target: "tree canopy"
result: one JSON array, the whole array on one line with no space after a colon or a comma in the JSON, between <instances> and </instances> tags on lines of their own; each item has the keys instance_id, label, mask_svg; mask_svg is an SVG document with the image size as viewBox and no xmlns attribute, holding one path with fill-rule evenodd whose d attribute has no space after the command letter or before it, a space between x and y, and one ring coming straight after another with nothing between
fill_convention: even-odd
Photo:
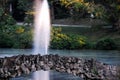
<instances>
[{"instance_id":1,"label":"tree canopy","mask_svg":"<svg viewBox=\"0 0 120 80\"><path fill-rule=\"evenodd\" d=\"M54 5L56 1L57 5L58 3L65 6L65 9L66 7L69 11L69 13L72 17L73 18L77 19L87 17L85 16L89 14L89 18L91 13L92 14L93 14L95 18L97 18L102 19L106 21L110 24L115 28L118 29L116 28L120 28L120 0L48 0L50 5L50 6L54 6L53 3ZM17 8L19 9L23 9L21 10L25 11L25 13L29 14L33 14L31 13L33 10L33 0L0 0L0 17L2 17L7 16L5 15L10 13L9 10L10 12L9 8L9 4L12 2L17 1ZM2 18L0 18L1 21Z\"/></svg>"},{"instance_id":2,"label":"tree canopy","mask_svg":"<svg viewBox=\"0 0 120 80\"><path fill-rule=\"evenodd\" d=\"M102 19L106 21L114 27L112 28L120 28L120 0L60 0L63 5L67 5L65 6L71 10L73 10L75 11L71 13L74 14L79 13L79 17L83 12L85 15L85 11L87 13L94 14L95 17L98 18Z\"/></svg>"}]
</instances>

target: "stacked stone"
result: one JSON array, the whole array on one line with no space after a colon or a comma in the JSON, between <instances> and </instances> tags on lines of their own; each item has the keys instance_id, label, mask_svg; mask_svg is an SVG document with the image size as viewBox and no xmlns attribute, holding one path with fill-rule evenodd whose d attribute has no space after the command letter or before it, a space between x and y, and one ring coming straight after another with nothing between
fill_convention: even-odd
<instances>
[{"instance_id":1,"label":"stacked stone","mask_svg":"<svg viewBox=\"0 0 120 80\"><path fill-rule=\"evenodd\" d=\"M117 67L116 66L108 65L97 61L93 59L90 60L82 59L74 57L68 57L56 55L51 55L53 54L41 56L40 54L36 55L21 55L10 57L0 58L0 79L6 79L18 76L21 76L23 74L30 74L28 73L40 70L55 70L61 72L66 72L70 74L77 75L75 76L80 76L82 78L86 80L117 80L117 75L116 77L117 69L116 71Z\"/></svg>"}]
</instances>

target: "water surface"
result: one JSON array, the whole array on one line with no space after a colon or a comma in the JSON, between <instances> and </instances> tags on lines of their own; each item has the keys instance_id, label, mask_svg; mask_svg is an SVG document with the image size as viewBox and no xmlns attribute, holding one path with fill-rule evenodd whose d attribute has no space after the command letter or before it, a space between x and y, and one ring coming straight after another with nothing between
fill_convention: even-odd
<instances>
[{"instance_id":1,"label":"water surface","mask_svg":"<svg viewBox=\"0 0 120 80\"><path fill-rule=\"evenodd\" d=\"M120 65L120 51L116 51L110 50L111 51L97 50L49 50L49 52L48 50L49 54L58 54L62 56L74 56L80 58L89 59L93 58L101 62L103 62L107 64L114 65ZM10 56L24 54L28 55L33 53L31 52L34 50L30 49L0 49L0 57ZM82 79L76 76L74 76L70 74L57 72L55 71L50 71L50 80L82 80ZM23 76L10 79L11 80L34 80L32 79L33 73L29 74L31 75L23 75ZM39 79L39 80L43 80L41 79L43 78ZM42 71L37 71L40 72Z\"/></svg>"},{"instance_id":2,"label":"water surface","mask_svg":"<svg viewBox=\"0 0 120 80\"><path fill-rule=\"evenodd\" d=\"M80 58L90 59L93 58L101 62L102 62L112 65L120 65L120 51L110 50L49 50L48 53L51 54L58 54L62 56L74 56ZM32 54L33 50L31 49L0 49L0 57L9 56L15 55L26 54L27 55Z\"/></svg>"}]
</instances>

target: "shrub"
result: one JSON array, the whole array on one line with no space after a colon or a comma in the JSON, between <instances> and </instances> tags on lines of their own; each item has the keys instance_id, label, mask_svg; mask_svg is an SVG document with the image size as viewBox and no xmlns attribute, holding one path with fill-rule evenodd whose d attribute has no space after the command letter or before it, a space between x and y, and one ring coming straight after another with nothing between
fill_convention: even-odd
<instances>
[{"instance_id":1,"label":"shrub","mask_svg":"<svg viewBox=\"0 0 120 80\"><path fill-rule=\"evenodd\" d=\"M15 37L16 37L15 42L13 46L13 48L31 48L32 46L32 35L31 31L27 31L25 32L16 34Z\"/></svg>"},{"instance_id":2,"label":"shrub","mask_svg":"<svg viewBox=\"0 0 120 80\"><path fill-rule=\"evenodd\" d=\"M49 46L53 49L83 49L86 44L86 40L85 37L77 35L68 35L60 33L58 33L54 35L51 41L51 46Z\"/></svg>"},{"instance_id":3,"label":"shrub","mask_svg":"<svg viewBox=\"0 0 120 80\"><path fill-rule=\"evenodd\" d=\"M1 26L0 29L0 48L30 48L32 45L32 32L29 28L29 30L25 27L24 26L12 25L4 25L6 26Z\"/></svg>"},{"instance_id":4,"label":"shrub","mask_svg":"<svg viewBox=\"0 0 120 80\"><path fill-rule=\"evenodd\" d=\"M85 46L87 42L86 41L86 37L80 36L81 35L67 34L69 35L61 33L62 29L60 28L52 28L51 39L51 44L50 48L55 49L83 49Z\"/></svg>"},{"instance_id":5,"label":"shrub","mask_svg":"<svg viewBox=\"0 0 120 80\"><path fill-rule=\"evenodd\" d=\"M11 15L7 14L5 14L1 17L0 22L0 26L7 25L14 25L16 22Z\"/></svg>"},{"instance_id":6,"label":"shrub","mask_svg":"<svg viewBox=\"0 0 120 80\"><path fill-rule=\"evenodd\" d=\"M9 34L5 33L0 33L0 48L11 48L12 47L14 43L14 39L12 35L10 36Z\"/></svg>"},{"instance_id":7,"label":"shrub","mask_svg":"<svg viewBox=\"0 0 120 80\"><path fill-rule=\"evenodd\" d=\"M85 47L86 43L86 38L82 36L76 35L67 35L70 37L70 41L68 42L70 42L69 49L83 49Z\"/></svg>"},{"instance_id":8,"label":"shrub","mask_svg":"<svg viewBox=\"0 0 120 80\"><path fill-rule=\"evenodd\" d=\"M104 38L106 39L102 39L97 42L95 47L96 49L107 50L112 50L117 48L117 46L114 41L115 40L108 38Z\"/></svg>"},{"instance_id":9,"label":"shrub","mask_svg":"<svg viewBox=\"0 0 120 80\"><path fill-rule=\"evenodd\" d=\"M94 49L95 47L95 42L94 42L87 40L85 45L84 48L87 49Z\"/></svg>"},{"instance_id":10,"label":"shrub","mask_svg":"<svg viewBox=\"0 0 120 80\"><path fill-rule=\"evenodd\" d=\"M69 47L69 39L70 39L67 35L63 34L57 34L52 38L51 42L51 46L50 47L54 49L68 49Z\"/></svg>"}]
</instances>

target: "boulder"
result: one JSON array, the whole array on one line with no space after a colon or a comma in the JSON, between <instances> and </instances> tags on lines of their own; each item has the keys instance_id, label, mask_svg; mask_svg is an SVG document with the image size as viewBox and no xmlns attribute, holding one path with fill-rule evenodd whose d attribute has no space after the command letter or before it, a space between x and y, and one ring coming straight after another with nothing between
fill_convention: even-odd
<instances>
[{"instance_id":1,"label":"boulder","mask_svg":"<svg viewBox=\"0 0 120 80\"><path fill-rule=\"evenodd\" d=\"M36 55L22 55L14 56L10 57L0 58L0 79L2 79L12 77L21 76L23 74L30 74L28 73L43 69L44 70L55 70L61 72L67 72L67 73L75 75L80 77L86 80L119 80L119 76L116 74L118 73L117 66L109 65L105 64L101 62L99 62L93 59L88 60L86 59L82 59L74 57L69 57L56 55L48 54L50 55L45 55L41 56L40 54Z\"/></svg>"}]
</instances>

